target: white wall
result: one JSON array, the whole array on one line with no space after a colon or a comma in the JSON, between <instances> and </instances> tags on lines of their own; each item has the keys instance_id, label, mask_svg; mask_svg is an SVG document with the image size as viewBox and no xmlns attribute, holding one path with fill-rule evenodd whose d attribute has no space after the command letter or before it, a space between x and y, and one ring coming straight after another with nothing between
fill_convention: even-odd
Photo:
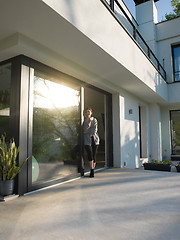
<instances>
[{"instance_id":1,"label":"white wall","mask_svg":"<svg viewBox=\"0 0 180 240\"><path fill-rule=\"evenodd\" d=\"M136 168L141 167L144 160L148 162L150 151L150 126L149 111L149 105L141 100L130 94L122 89L119 89L119 93L113 94L113 147L114 163L114 167L131 168ZM143 149L144 159L140 159L140 146L139 123L139 106L143 107L142 108L142 118L143 138L144 144Z\"/></svg>"},{"instance_id":2,"label":"white wall","mask_svg":"<svg viewBox=\"0 0 180 240\"><path fill-rule=\"evenodd\" d=\"M169 103L179 103L179 110L180 108L180 82L176 82L172 84L169 84L168 87L168 95Z\"/></svg>"},{"instance_id":3,"label":"white wall","mask_svg":"<svg viewBox=\"0 0 180 240\"><path fill-rule=\"evenodd\" d=\"M120 124L121 148L121 166L124 167L131 168L135 168L140 167L140 144L139 139L140 141L139 132L139 100L136 98L123 91L121 91L120 96L120 110L121 108ZM132 114L128 111L131 111L132 109Z\"/></svg>"},{"instance_id":4,"label":"white wall","mask_svg":"<svg viewBox=\"0 0 180 240\"><path fill-rule=\"evenodd\" d=\"M167 75L167 81L169 82L173 82L173 65L172 52L172 48L171 48L173 45L180 44L180 18L176 18L171 20L159 23L156 25L157 35L157 42L158 54L158 58L162 65L164 64L164 67L166 71ZM163 60L164 58L164 62Z\"/></svg>"}]
</instances>

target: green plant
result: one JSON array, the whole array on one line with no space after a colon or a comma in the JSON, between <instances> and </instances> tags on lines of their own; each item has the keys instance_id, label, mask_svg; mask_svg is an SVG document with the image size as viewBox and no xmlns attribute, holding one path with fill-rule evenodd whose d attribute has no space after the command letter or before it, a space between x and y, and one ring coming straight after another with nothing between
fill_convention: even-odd
<instances>
[{"instance_id":1,"label":"green plant","mask_svg":"<svg viewBox=\"0 0 180 240\"><path fill-rule=\"evenodd\" d=\"M171 5L173 8L173 12L170 12L168 15L166 12L165 16L166 20L168 20L178 17L180 17L180 1L178 0L171 0Z\"/></svg>"},{"instance_id":2,"label":"green plant","mask_svg":"<svg viewBox=\"0 0 180 240\"><path fill-rule=\"evenodd\" d=\"M159 164L159 161L157 160L152 159L151 162L153 164Z\"/></svg>"},{"instance_id":3,"label":"green plant","mask_svg":"<svg viewBox=\"0 0 180 240\"><path fill-rule=\"evenodd\" d=\"M151 162L153 164L161 164L166 165L171 164L171 161L169 160L160 161L152 159Z\"/></svg>"},{"instance_id":4,"label":"green plant","mask_svg":"<svg viewBox=\"0 0 180 240\"><path fill-rule=\"evenodd\" d=\"M20 171L24 165L28 158L24 160L22 164L19 166L18 167L17 158L18 154L20 149L20 147L17 147L15 143L14 138L10 139L8 146L5 140L5 135L2 135L0 139L0 179L1 181L10 180L14 179L16 176Z\"/></svg>"}]
</instances>

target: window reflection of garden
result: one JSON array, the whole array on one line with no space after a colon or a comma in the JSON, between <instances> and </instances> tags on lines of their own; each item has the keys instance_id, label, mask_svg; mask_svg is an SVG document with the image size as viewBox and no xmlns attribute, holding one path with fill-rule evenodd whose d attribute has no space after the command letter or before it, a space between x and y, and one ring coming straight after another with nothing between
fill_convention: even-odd
<instances>
[{"instance_id":1,"label":"window reflection of garden","mask_svg":"<svg viewBox=\"0 0 180 240\"><path fill-rule=\"evenodd\" d=\"M172 153L175 155L180 155L180 111L178 111L174 110L176 111L171 111L171 121L172 135L171 133L172 141Z\"/></svg>"},{"instance_id":2,"label":"window reflection of garden","mask_svg":"<svg viewBox=\"0 0 180 240\"><path fill-rule=\"evenodd\" d=\"M0 135L5 133L6 134L6 138L8 141L9 137L9 126L10 108L10 91L11 73L11 64L9 63L1 66L0 67Z\"/></svg>"},{"instance_id":3,"label":"window reflection of garden","mask_svg":"<svg viewBox=\"0 0 180 240\"><path fill-rule=\"evenodd\" d=\"M180 122L174 122L173 124L172 139L173 150L173 154L178 155L180 155Z\"/></svg>"},{"instance_id":4,"label":"window reflection of garden","mask_svg":"<svg viewBox=\"0 0 180 240\"><path fill-rule=\"evenodd\" d=\"M58 107L59 105L63 106L63 103L59 103L56 101L65 101L64 104L67 105L66 98L63 94L59 93L59 95L55 94L54 97L50 92L53 90L49 87L53 86L46 81L39 78L35 78L35 82L40 80L40 84L36 84L34 91L33 128L33 155L39 164L40 170L40 174L38 180L44 179L54 178L68 174L77 172L77 166L80 159L80 155L79 132L80 122L79 105L76 104L79 103L79 92L69 88L69 90L63 86L62 87L65 91L69 98L72 93L72 99L73 101L70 107L70 99L68 99L68 107ZM53 89L55 87L60 89L61 85L54 83ZM44 86L41 86L43 82ZM43 104L46 104L43 108Z\"/></svg>"},{"instance_id":5,"label":"window reflection of garden","mask_svg":"<svg viewBox=\"0 0 180 240\"><path fill-rule=\"evenodd\" d=\"M78 113L77 109L66 109L62 111L58 109L49 110L51 109L34 108L34 124L33 147L33 154L38 156L38 161L42 162L46 162L67 161L72 159L72 155L73 149L77 144L78 136L78 132L77 125L79 125ZM58 146L58 151L56 150Z\"/></svg>"},{"instance_id":6,"label":"window reflection of garden","mask_svg":"<svg viewBox=\"0 0 180 240\"><path fill-rule=\"evenodd\" d=\"M0 90L0 134L2 134L6 133L6 134L8 138L9 128L9 115L10 107L9 109L10 101L10 89L6 89L4 90Z\"/></svg>"}]
</instances>

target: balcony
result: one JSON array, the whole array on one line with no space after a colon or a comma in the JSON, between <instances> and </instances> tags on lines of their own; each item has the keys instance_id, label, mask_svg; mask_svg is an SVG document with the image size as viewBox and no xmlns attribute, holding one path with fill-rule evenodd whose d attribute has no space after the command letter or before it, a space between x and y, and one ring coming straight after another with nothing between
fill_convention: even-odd
<instances>
[{"instance_id":1,"label":"balcony","mask_svg":"<svg viewBox=\"0 0 180 240\"><path fill-rule=\"evenodd\" d=\"M129 34L135 41L140 48L146 56L152 63L156 69L161 75L164 79L166 82L166 72L151 49L150 49L148 45L142 36L139 32L137 28L137 23L129 12L124 8L126 7L123 2L119 2L118 0L101 0L107 8L119 23Z\"/></svg>"},{"instance_id":2,"label":"balcony","mask_svg":"<svg viewBox=\"0 0 180 240\"><path fill-rule=\"evenodd\" d=\"M94 0L87 0L71 1L63 0L59 1L41 0L32 0L26 3L22 0L6 0L0 10L0 19L2 23L0 27L0 59L1 61L19 54L23 54L34 59L73 76L92 85L99 87L110 92L116 92L123 88L139 98L149 102L166 103L168 98L167 85L164 79L164 74L160 64L158 70L158 62L150 50L144 50L139 45L137 40L122 26L109 5L106 1ZM140 39L138 31L135 29L134 33L137 39ZM152 58L151 60L145 53L147 51Z\"/></svg>"}]
</instances>

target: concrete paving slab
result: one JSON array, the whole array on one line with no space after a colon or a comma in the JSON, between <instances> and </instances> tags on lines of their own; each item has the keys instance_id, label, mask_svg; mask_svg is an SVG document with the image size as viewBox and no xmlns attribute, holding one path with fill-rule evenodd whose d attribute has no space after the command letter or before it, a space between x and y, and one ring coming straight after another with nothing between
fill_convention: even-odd
<instances>
[{"instance_id":1,"label":"concrete paving slab","mask_svg":"<svg viewBox=\"0 0 180 240\"><path fill-rule=\"evenodd\" d=\"M180 173L172 172L147 171L136 169L123 169L113 168L100 172L96 173L95 178L84 177L78 180L61 185L25 196L19 198L12 201L4 202L0 202L0 240L35 240L39 239L48 240L93 240L105 240L180 240Z\"/></svg>"}]
</instances>

